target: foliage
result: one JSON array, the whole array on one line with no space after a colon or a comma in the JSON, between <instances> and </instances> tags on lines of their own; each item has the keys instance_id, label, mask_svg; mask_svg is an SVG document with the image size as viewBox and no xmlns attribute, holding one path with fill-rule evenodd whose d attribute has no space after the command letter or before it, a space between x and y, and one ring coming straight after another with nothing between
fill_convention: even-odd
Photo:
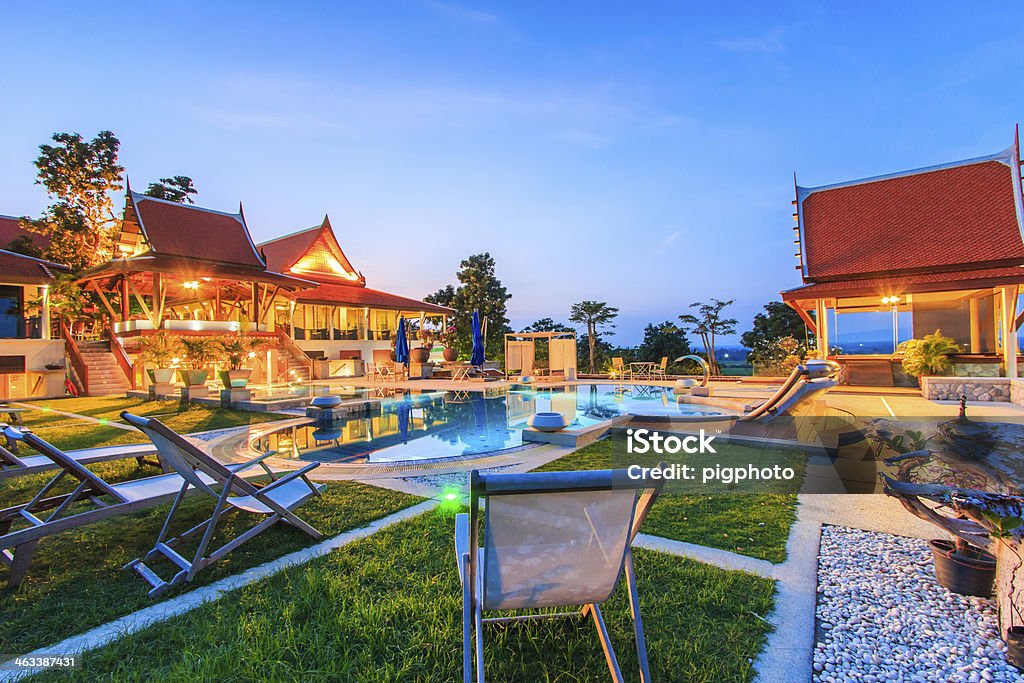
<instances>
[{"instance_id":1,"label":"foliage","mask_svg":"<svg viewBox=\"0 0 1024 683\"><path fill-rule=\"evenodd\" d=\"M557 322L550 317L546 317L538 320L523 329L522 332L548 332L567 331L571 329L571 326L565 323Z\"/></svg>"},{"instance_id":2,"label":"foliage","mask_svg":"<svg viewBox=\"0 0 1024 683\"><path fill-rule=\"evenodd\" d=\"M691 329L686 330L699 335L705 348L712 374L721 374L715 351L716 336L735 333L737 320L722 317L723 310L733 304L735 300L723 301L712 297L711 303L695 302L689 306L698 310L696 314L684 314L679 316L679 320Z\"/></svg>"},{"instance_id":3,"label":"foliage","mask_svg":"<svg viewBox=\"0 0 1024 683\"><path fill-rule=\"evenodd\" d=\"M143 337L141 342L142 350L140 357L143 363L153 365L158 369L169 368L174 358L180 358L184 352L184 348L181 338L164 331L159 331L152 335Z\"/></svg>"},{"instance_id":4,"label":"foliage","mask_svg":"<svg viewBox=\"0 0 1024 683\"><path fill-rule=\"evenodd\" d=\"M615 327L614 320L619 314L619 308L609 306L606 302L600 302L589 300L585 300L572 305L569 320L586 327L586 338L588 351L589 373L593 374L596 370L596 348L600 333L602 329Z\"/></svg>"},{"instance_id":5,"label":"foliage","mask_svg":"<svg viewBox=\"0 0 1024 683\"><path fill-rule=\"evenodd\" d=\"M219 359L228 365L229 370L241 370L250 358L250 354L254 354L264 347L264 342L258 339L247 337L241 333L222 336L214 341L215 347L219 353Z\"/></svg>"},{"instance_id":6,"label":"foliage","mask_svg":"<svg viewBox=\"0 0 1024 683\"><path fill-rule=\"evenodd\" d=\"M692 350L688 339L685 333L680 327L669 321L656 324L649 324L645 327L643 340L636 351L638 361L655 362L660 362L661 358L668 357L670 363L668 371L672 374L678 374L682 365L677 366L673 361L678 357L691 354Z\"/></svg>"},{"instance_id":7,"label":"foliage","mask_svg":"<svg viewBox=\"0 0 1024 683\"><path fill-rule=\"evenodd\" d=\"M181 203L195 204L190 195L198 194L191 177L178 175L170 178L161 178L159 182L150 183L144 194L150 197Z\"/></svg>"},{"instance_id":8,"label":"foliage","mask_svg":"<svg viewBox=\"0 0 1024 683\"><path fill-rule=\"evenodd\" d=\"M186 337L181 339L184 350L184 364L188 369L198 370L206 368L217 360L220 355L220 349L215 339L208 337Z\"/></svg>"},{"instance_id":9,"label":"foliage","mask_svg":"<svg viewBox=\"0 0 1024 683\"><path fill-rule=\"evenodd\" d=\"M52 202L39 220L21 222L27 230L48 236L50 241L43 254L46 258L69 266L76 271L107 261L113 254L116 218L113 213L111 193L122 189L121 179L124 169L118 163L119 140L109 131L101 131L92 141L85 141L79 133L57 133L51 136L56 145L42 144L35 164L38 170L37 183L44 186Z\"/></svg>"},{"instance_id":10,"label":"foliage","mask_svg":"<svg viewBox=\"0 0 1024 683\"><path fill-rule=\"evenodd\" d=\"M504 335L511 331L507 314L507 301L512 297L495 273L495 261L488 252L473 255L463 260L456 276L460 284L456 287L448 285L425 297L425 301L452 308L456 311L450 319L456 329L454 348L462 355L468 357L472 349L472 313L478 311L482 321L486 318L487 326L485 342L485 354L488 359L501 359L504 353Z\"/></svg>"},{"instance_id":11,"label":"foliage","mask_svg":"<svg viewBox=\"0 0 1024 683\"><path fill-rule=\"evenodd\" d=\"M924 375L939 375L946 374L952 366L948 356L961 352L961 348L953 339L942 335L938 329L933 333L925 336L921 339L912 339L901 343L897 349L897 353L903 355L902 366L907 374L917 377Z\"/></svg>"},{"instance_id":12,"label":"foliage","mask_svg":"<svg viewBox=\"0 0 1024 683\"><path fill-rule=\"evenodd\" d=\"M2 247L4 250L36 258L43 258L43 251L33 240L29 235L23 234L16 237L5 246Z\"/></svg>"},{"instance_id":13,"label":"foliage","mask_svg":"<svg viewBox=\"0 0 1024 683\"><path fill-rule=\"evenodd\" d=\"M75 318L80 317L85 306L90 303L90 299L77 283L75 277L66 273L57 273L49 287L48 294L51 314L64 318ZM43 297L39 297L26 302L26 313L33 315L40 315L42 310Z\"/></svg>"},{"instance_id":14,"label":"foliage","mask_svg":"<svg viewBox=\"0 0 1024 683\"><path fill-rule=\"evenodd\" d=\"M805 350L801 357L806 356L806 350L814 348L815 338L807 336L807 330L803 321L793 308L780 301L773 301L764 306L764 312L755 315L752 328L741 335L741 343L750 350L747 359L753 363L771 364L778 361L778 341L787 338L792 338L798 341L803 340L801 347Z\"/></svg>"}]
</instances>

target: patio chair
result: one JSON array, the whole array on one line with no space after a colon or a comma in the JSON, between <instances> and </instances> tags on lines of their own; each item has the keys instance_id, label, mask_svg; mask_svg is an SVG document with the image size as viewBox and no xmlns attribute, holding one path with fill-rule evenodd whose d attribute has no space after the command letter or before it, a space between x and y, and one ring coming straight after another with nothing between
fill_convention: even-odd
<instances>
[{"instance_id":1,"label":"patio chair","mask_svg":"<svg viewBox=\"0 0 1024 683\"><path fill-rule=\"evenodd\" d=\"M127 564L124 568L133 568L153 587L148 594L153 597L178 584L192 581L198 572L280 521L286 522L317 540L323 535L293 512L309 500L320 495L325 486L311 483L306 475L321 464L317 461L280 477L260 488L249 482L157 420L134 415L126 411L121 413L122 418L146 434L157 448L162 458L184 480L173 503L152 550L145 555ZM172 521L184 497L191 488L216 500L212 515L206 520L172 538L168 538ZM223 514L229 508L266 517L257 525L208 554L207 550ZM146 563L162 556L178 566L179 570L170 580L164 581ZM192 559L187 559L173 548L200 532L202 537Z\"/></svg>"},{"instance_id":2,"label":"patio chair","mask_svg":"<svg viewBox=\"0 0 1024 683\"><path fill-rule=\"evenodd\" d=\"M65 452L66 456L85 466L103 462L134 458L141 464L152 464L166 471L161 462L147 459L146 457L156 454L156 449L150 444L133 444L129 445L92 448ZM0 481L56 469L60 466L46 455L25 455L19 456L11 449L0 446ZM0 423L0 431L8 426ZM23 433L29 431L24 429L17 430Z\"/></svg>"},{"instance_id":3,"label":"patio chair","mask_svg":"<svg viewBox=\"0 0 1024 683\"><path fill-rule=\"evenodd\" d=\"M470 512L456 517L455 545L459 574L463 589L463 662L465 683L473 680L473 650L475 638L477 683L484 682L483 625L575 616L592 617L613 681L624 681L599 606L609 599L625 570L642 682L651 681L630 546L661 489L662 480L628 478L625 470L591 471L514 474L471 473ZM582 606L582 611L507 617L483 618L484 611L571 607ZM484 514L485 547L478 547L480 499L487 498Z\"/></svg>"},{"instance_id":4,"label":"patio chair","mask_svg":"<svg viewBox=\"0 0 1024 683\"><path fill-rule=\"evenodd\" d=\"M612 357L612 367L613 369L612 374L614 379L621 381L628 374L625 366L623 357Z\"/></svg>"},{"instance_id":5,"label":"patio chair","mask_svg":"<svg viewBox=\"0 0 1024 683\"><path fill-rule=\"evenodd\" d=\"M651 368L651 380L661 380L663 381L667 379L667 374L668 357L666 356L661 358L660 362Z\"/></svg>"},{"instance_id":6,"label":"patio chair","mask_svg":"<svg viewBox=\"0 0 1024 683\"><path fill-rule=\"evenodd\" d=\"M60 471L27 503L0 510L0 561L9 566L8 587L17 587L26 574L36 547L40 540L58 533L82 527L115 516L147 509L174 499L182 488L183 478L172 473L112 484L105 481L79 461L30 432L8 427L3 431L7 439L24 442L50 460ZM78 480L78 484L71 492L54 496L48 495L65 479ZM258 459L248 463L232 466L232 472L239 472L259 463ZM31 457L22 458L14 457L10 462L29 461Z\"/></svg>"}]
</instances>

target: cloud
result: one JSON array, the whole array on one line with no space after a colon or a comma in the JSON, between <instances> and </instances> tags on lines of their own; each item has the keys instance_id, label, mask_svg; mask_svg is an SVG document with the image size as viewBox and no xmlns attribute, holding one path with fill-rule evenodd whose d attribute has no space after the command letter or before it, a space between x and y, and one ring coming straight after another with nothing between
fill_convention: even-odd
<instances>
[{"instance_id":1,"label":"cloud","mask_svg":"<svg viewBox=\"0 0 1024 683\"><path fill-rule=\"evenodd\" d=\"M675 230L664 237L660 242L657 247L658 250L664 249L677 241L683 234L683 230Z\"/></svg>"},{"instance_id":2,"label":"cloud","mask_svg":"<svg viewBox=\"0 0 1024 683\"><path fill-rule=\"evenodd\" d=\"M501 24L501 18L497 15L487 12L457 5L433 0L426 0L421 4L426 8L437 15L460 22L476 24Z\"/></svg>"},{"instance_id":3,"label":"cloud","mask_svg":"<svg viewBox=\"0 0 1024 683\"><path fill-rule=\"evenodd\" d=\"M765 52L770 53L782 51L786 48L782 38L786 32L785 27L777 26L762 35L718 40L716 46L726 51L741 52Z\"/></svg>"}]
</instances>

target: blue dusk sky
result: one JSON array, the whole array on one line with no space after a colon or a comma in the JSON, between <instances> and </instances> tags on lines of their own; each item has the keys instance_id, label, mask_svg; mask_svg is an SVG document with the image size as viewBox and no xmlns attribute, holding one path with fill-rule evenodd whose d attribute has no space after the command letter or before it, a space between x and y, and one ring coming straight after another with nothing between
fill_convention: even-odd
<instances>
[{"instance_id":1,"label":"blue dusk sky","mask_svg":"<svg viewBox=\"0 0 1024 683\"><path fill-rule=\"evenodd\" d=\"M801 184L812 186L992 153L1011 144L1014 125L1024 118L1024 4L1015 2L811 3L453 3L436 1L367 3L153 2L127 3L5 2L0 10L0 76L5 102L0 118L0 214L37 215L47 202L31 166L39 147L54 131L113 131L122 142L122 162L137 189L162 176L182 174L195 178L201 206L234 211L240 202L257 241L317 224L327 212L349 257L373 287L419 298L452 280L461 258L489 250L511 294L510 316L516 329L546 315L564 321L573 301L604 300L622 310L614 343L637 344L645 322L673 320L697 299L733 298L741 332L764 303L799 283L792 246L793 172Z\"/></svg>"}]
</instances>

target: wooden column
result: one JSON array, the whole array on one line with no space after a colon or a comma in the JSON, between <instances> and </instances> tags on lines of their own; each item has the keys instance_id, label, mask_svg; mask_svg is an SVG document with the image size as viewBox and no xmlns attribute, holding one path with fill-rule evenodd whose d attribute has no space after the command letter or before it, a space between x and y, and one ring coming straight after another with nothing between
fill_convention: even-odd
<instances>
[{"instance_id":1,"label":"wooden column","mask_svg":"<svg viewBox=\"0 0 1024 683\"><path fill-rule=\"evenodd\" d=\"M828 311L825 299L818 299L816 306L816 335L818 348L823 358L828 356L830 345L829 334Z\"/></svg>"},{"instance_id":2,"label":"wooden column","mask_svg":"<svg viewBox=\"0 0 1024 683\"><path fill-rule=\"evenodd\" d=\"M969 301L970 327L970 345L969 349L971 353L981 353L981 335L980 302L977 297L972 297Z\"/></svg>"},{"instance_id":3,"label":"wooden column","mask_svg":"<svg viewBox=\"0 0 1024 683\"><path fill-rule=\"evenodd\" d=\"M259 285L255 282L251 284L251 311L253 323L258 331L260 322L260 302Z\"/></svg>"},{"instance_id":4,"label":"wooden column","mask_svg":"<svg viewBox=\"0 0 1024 683\"><path fill-rule=\"evenodd\" d=\"M120 284L120 291L121 313L122 322L126 322L129 320L130 312L130 306L128 286L127 275L122 277Z\"/></svg>"},{"instance_id":5,"label":"wooden column","mask_svg":"<svg viewBox=\"0 0 1024 683\"><path fill-rule=\"evenodd\" d=\"M1018 348L1015 322L1016 316L1017 295L1018 287L1014 285L1000 287L1001 305L1001 331L1003 343L1003 359L1007 377L1017 378L1017 356Z\"/></svg>"},{"instance_id":6,"label":"wooden column","mask_svg":"<svg viewBox=\"0 0 1024 683\"><path fill-rule=\"evenodd\" d=\"M289 300L288 304L289 306L289 335L291 339L295 340L295 334L294 315L296 304L295 300Z\"/></svg>"},{"instance_id":7,"label":"wooden column","mask_svg":"<svg viewBox=\"0 0 1024 683\"><path fill-rule=\"evenodd\" d=\"M51 340L51 334L50 311L49 286L47 284L39 288L41 296L41 307L40 330L40 335L43 340Z\"/></svg>"}]
</instances>

